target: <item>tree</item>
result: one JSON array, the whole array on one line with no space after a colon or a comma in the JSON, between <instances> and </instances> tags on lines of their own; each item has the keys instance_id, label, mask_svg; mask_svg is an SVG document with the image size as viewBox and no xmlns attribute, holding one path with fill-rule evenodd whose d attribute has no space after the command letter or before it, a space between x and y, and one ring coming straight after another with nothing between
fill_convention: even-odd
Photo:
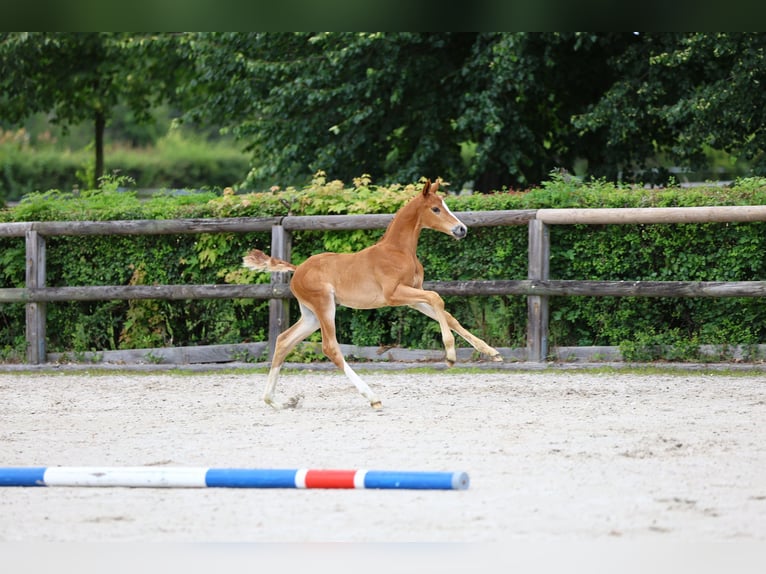
<instances>
[{"instance_id":1,"label":"tree","mask_svg":"<svg viewBox=\"0 0 766 574\"><path fill-rule=\"evenodd\" d=\"M151 121L151 108L171 96L184 70L184 60L174 51L173 36L119 33L0 33L0 111L0 120L15 124L38 112L51 113L53 121L65 127L84 121L92 121L94 128L95 159L92 185L104 174L104 131L113 109L119 104L128 105L137 123Z\"/></svg>"}]
</instances>

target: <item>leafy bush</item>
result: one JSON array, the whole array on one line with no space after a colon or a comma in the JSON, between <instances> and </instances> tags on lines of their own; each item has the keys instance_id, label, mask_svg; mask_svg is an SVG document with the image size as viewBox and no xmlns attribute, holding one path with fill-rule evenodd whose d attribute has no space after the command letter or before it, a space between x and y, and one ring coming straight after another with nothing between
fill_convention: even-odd
<instances>
[{"instance_id":1,"label":"leafy bush","mask_svg":"<svg viewBox=\"0 0 766 574\"><path fill-rule=\"evenodd\" d=\"M763 223L729 224L558 226L551 227L551 275L552 279L730 281L762 280L766 274L766 229ZM551 301L550 346L620 345L627 358L691 358L699 344L755 345L766 340L766 302L758 298L722 298L552 297ZM17 207L0 212L0 221L254 217L348 213L393 213L419 190L419 185L373 186L367 177L357 178L350 187L319 174L305 187L254 193L210 192L178 196L162 194L141 201L135 193L121 191L125 181L109 180L100 189L76 194L58 191L30 194ZM241 268L241 256L254 246L269 252L269 233L123 237L52 237L47 240L48 285L187 284L268 282L269 276ZM48 349L61 352L226 343L264 340L268 331L268 302L248 300L147 301L48 303ZM454 211L572 207L638 207L766 204L766 180L741 180L734 188L652 189L619 186L601 181L582 182L555 174L542 187L528 191L452 196L448 201ZM466 239L458 243L432 230L423 230L418 251L428 280L523 279L527 276L527 226L473 228ZM338 339L347 344L442 348L437 322L405 307L365 311L338 308ZM525 346L527 312L525 296L446 298L447 308L468 328L494 346L521 347ZM297 264L318 251L354 251L377 241L383 230L294 233L292 258ZM24 305L0 305L0 357L23 355ZM24 286L24 239L0 238L0 287Z\"/></svg>"}]
</instances>

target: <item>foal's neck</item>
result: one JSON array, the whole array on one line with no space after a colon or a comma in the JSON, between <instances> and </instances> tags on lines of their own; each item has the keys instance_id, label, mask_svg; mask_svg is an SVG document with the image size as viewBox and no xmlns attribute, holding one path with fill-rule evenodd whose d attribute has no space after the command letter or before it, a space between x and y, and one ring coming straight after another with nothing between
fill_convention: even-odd
<instances>
[{"instance_id":1,"label":"foal's neck","mask_svg":"<svg viewBox=\"0 0 766 574\"><path fill-rule=\"evenodd\" d=\"M422 227L420 223L420 213L419 198L415 198L398 211L385 232L379 243L403 250L407 250L415 253L417 249L417 244Z\"/></svg>"}]
</instances>

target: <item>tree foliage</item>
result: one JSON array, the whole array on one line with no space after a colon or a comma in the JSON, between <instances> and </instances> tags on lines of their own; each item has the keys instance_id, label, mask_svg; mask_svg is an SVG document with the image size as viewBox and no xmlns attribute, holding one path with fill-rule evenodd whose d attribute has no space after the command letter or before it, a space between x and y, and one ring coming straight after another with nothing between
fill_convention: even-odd
<instances>
[{"instance_id":1,"label":"tree foliage","mask_svg":"<svg viewBox=\"0 0 766 574\"><path fill-rule=\"evenodd\" d=\"M759 33L712 34L700 33L302 33L200 34L185 37L198 69L191 90L190 116L226 125L249 144L255 155L252 183L263 185L308 178L317 168L343 180L365 171L381 181L410 180L426 173L459 182L469 180L484 191L505 186L524 187L541 182L554 167L575 171L583 165L589 175L634 181L653 181L668 175L655 169L664 160L694 167L704 163L708 149L722 150L753 162L757 173L764 172L763 46L766 36Z\"/></svg>"}]
</instances>

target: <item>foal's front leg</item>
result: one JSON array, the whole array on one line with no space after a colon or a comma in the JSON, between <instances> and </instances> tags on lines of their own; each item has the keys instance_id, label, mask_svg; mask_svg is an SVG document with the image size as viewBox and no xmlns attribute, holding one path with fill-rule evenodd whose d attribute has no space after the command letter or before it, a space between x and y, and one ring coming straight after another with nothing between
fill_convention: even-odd
<instances>
[{"instance_id":1,"label":"foal's front leg","mask_svg":"<svg viewBox=\"0 0 766 574\"><path fill-rule=\"evenodd\" d=\"M489 357L492 361L499 362L503 361L501 354L495 349L463 327L449 312L443 310L444 315L450 328L460 335L479 352ZM434 309L426 304L416 304L411 307L436 320L436 313Z\"/></svg>"},{"instance_id":2,"label":"foal's front leg","mask_svg":"<svg viewBox=\"0 0 766 574\"><path fill-rule=\"evenodd\" d=\"M389 300L389 305L406 305L414 308L422 312L439 323L446 354L446 360L450 367L456 362L455 340L447 318L452 316L445 312L443 299L435 292L411 287L399 286Z\"/></svg>"}]
</instances>

